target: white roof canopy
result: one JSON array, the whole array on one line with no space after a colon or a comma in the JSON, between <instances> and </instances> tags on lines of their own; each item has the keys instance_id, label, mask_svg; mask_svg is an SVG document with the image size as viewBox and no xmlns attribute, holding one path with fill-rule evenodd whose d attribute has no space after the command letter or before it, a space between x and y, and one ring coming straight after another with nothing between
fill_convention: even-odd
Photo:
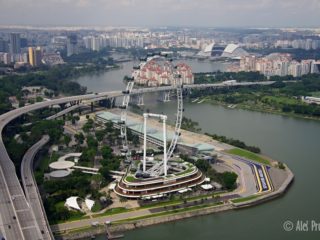
<instances>
[{"instance_id":1,"label":"white roof canopy","mask_svg":"<svg viewBox=\"0 0 320 240\"><path fill-rule=\"evenodd\" d=\"M91 211L91 210L95 203L95 201L89 199L85 199L85 203L88 209Z\"/></svg>"},{"instance_id":2,"label":"white roof canopy","mask_svg":"<svg viewBox=\"0 0 320 240\"><path fill-rule=\"evenodd\" d=\"M203 184L205 185L201 185L201 188L205 190L209 190L213 188L214 187L210 184Z\"/></svg>"},{"instance_id":3,"label":"white roof canopy","mask_svg":"<svg viewBox=\"0 0 320 240\"><path fill-rule=\"evenodd\" d=\"M81 210L80 206L78 204L77 199L80 197L73 196L71 198L70 196L67 200L66 198L65 206L66 206L70 208L76 209L77 210Z\"/></svg>"}]
</instances>

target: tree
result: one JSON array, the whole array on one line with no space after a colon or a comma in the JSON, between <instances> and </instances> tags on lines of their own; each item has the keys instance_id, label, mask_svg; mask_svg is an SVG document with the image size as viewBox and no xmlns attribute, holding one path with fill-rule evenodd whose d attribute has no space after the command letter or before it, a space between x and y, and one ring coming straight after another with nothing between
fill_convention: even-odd
<instances>
[{"instance_id":1,"label":"tree","mask_svg":"<svg viewBox=\"0 0 320 240\"><path fill-rule=\"evenodd\" d=\"M105 131L103 130L99 130L101 131L96 131L95 135L97 140L100 142L102 141L105 135Z\"/></svg>"},{"instance_id":2,"label":"tree","mask_svg":"<svg viewBox=\"0 0 320 240\"><path fill-rule=\"evenodd\" d=\"M103 146L101 149L101 153L104 159L108 159L112 157L113 149L111 147L107 146Z\"/></svg>"},{"instance_id":3,"label":"tree","mask_svg":"<svg viewBox=\"0 0 320 240\"><path fill-rule=\"evenodd\" d=\"M87 137L87 144L89 148L92 148L97 149L98 145L98 141L91 135L90 135L88 136Z\"/></svg>"},{"instance_id":4,"label":"tree","mask_svg":"<svg viewBox=\"0 0 320 240\"><path fill-rule=\"evenodd\" d=\"M132 140L132 144L133 142L134 146L138 146L140 142L138 135L133 135Z\"/></svg>"},{"instance_id":5,"label":"tree","mask_svg":"<svg viewBox=\"0 0 320 240\"><path fill-rule=\"evenodd\" d=\"M64 135L64 142L66 146L69 146L69 144L71 141L71 137L68 135Z\"/></svg>"},{"instance_id":6,"label":"tree","mask_svg":"<svg viewBox=\"0 0 320 240\"><path fill-rule=\"evenodd\" d=\"M74 136L76 140L78 143L79 144L83 144L85 138L83 134L81 133L77 133L79 134L75 134L75 136Z\"/></svg>"},{"instance_id":7,"label":"tree","mask_svg":"<svg viewBox=\"0 0 320 240\"><path fill-rule=\"evenodd\" d=\"M207 172L211 167L208 161L203 159L198 159L196 162L196 167L198 168L203 172Z\"/></svg>"},{"instance_id":8,"label":"tree","mask_svg":"<svg viewBox=\"0 0 320 240\"><path fill-rule=\"evenodd\" d=\"M110 182L112 178L110 174L109 169L107 167L103 167L99 169L99 173L102 175L105 180L105 181Z\"/></svg>"},{"instance_id":9,"label":"tree","mask_svg":"<svg viewBox=\"0 0 320 240\"><path fill-rule=\"evenodd\" d=\"M107 133L112 132L113 128L113 123L110 121L109 121L105 123L106 131L109 132Z\"/></svg>"},{"instance_id":10,"label":"tree","mask_svg":"<svg viewBox=\"0 0 320 240\"><path fill-rule=\"evenodd\" d=\"M65 206L61 205L57 205L55 210L56 210L57 219L67 220L70 216L70 214L68 210Z\"/></svg>"},{"instance_id":11,"label":"tree","mask_svg":"<svg viewBox=\"0 0 320 240\"><path fill-rule=\"evenodd\" d=\"M232 189L236 186L235 185L238 175L236 173L232 172L225 172L221 174L221 176L224 186L228 189Z\"/></svg>"},{"instance_id":12,"label":"tree","mask_svg":"<svg viewBox=\"0 0 320 240\"><path fill-rule=\"evenodd\" d=\"M88 148L84 149L81 156L80 157L80 161L85 162L89 162L93 161L95 156L96 156L96 149L94 148Z\"/></svg>"}]
</instances>

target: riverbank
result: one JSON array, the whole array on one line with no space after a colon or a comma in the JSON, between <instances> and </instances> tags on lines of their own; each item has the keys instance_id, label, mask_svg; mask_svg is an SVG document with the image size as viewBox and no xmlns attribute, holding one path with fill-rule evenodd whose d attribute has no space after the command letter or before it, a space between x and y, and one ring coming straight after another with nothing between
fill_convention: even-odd
<instances>
[{"instance_id":1,"label":"riverbank","mask_svg":"<svg viewBox=\"0 0 320 240\"><path fill-rule=\"evenodd\" d=\"M165 215L152 217L151 215L146 218L126 219L112 223L108 226L101 225L96 227L91 227L76 229L56 235L56 239L66 240L87 239L97 235L105 234L108 232L115 234L115 235L120 232L122 233L131 230L169 222L178 221L190 218L212 214L226 211L235 210L247 207L251 207L272 200L281 196L286 192L293 181L294 180L294 176L290 169L286 165L286 170L287 176L286 178L279 188L272 192L266 194L260 195L255 195L252 197L243 198L239 198L239 201L231 200L217 205L194 209L187 211L174 213L170 213Z\"/></svg>"},{"instance_id":2,"label":"riverbank","mask_svg":"<svg viewBox=\"0 0 320 240\"><path fill-rule=\"evenodd\" d=\"M283 116L296 118L309 120L313 120L320 121L320 117L315 117L306 115L296 114L292 112L289 113L278 110L271 109L258 107L257 105L251 104L253 105L239 104L232 104L231 108L229 103L217 101L209 98L207 97L203 97L205 98L199 99L199 102L193 102L198 104L205 103L209 103L218 106L222 106L226 108L235 109L239 109L257 112L263 113L274 114Z\"/></svg>"},{"instance_id":3,"label":"riverbank","mask_svg":"<svg viewBox=\"0 0 320 240\"><path fill-rule=\"evenodd\" d=\"M240 186L236 191L224 194L220 194L216 201L221 201L208 204L206 199L213 200L212 196L204 196L190 207L186 207L180 206L171 210L168 208L161 209L161 211L153 211L149 209L141 210L136 213L133 210L128 213L117 214L110 216L106 216L85 220L81 223L76 221L75 222L52 226L53 230L58 234L59 239L78 239L89 238L94 235L102 234L107 230L104 224L107 220L113 223L107 228L112 232L121 232L143 227L199 216L245 207L256 205L280 196L286 191L293 179L293 175L290 169L286 166L286 170L281 170L275 167L270 167L270 174L273 181L273 190L266 193L260 193L247 196L250 194L241 195L243 188ZM218 151L222 151L234 148L230 145L221 143L208 136L183 130L182 131L182 140L188 142L189 144L203 142L213 144ZM150 120L150 124L154 129L162 126L157 120ZM138 121L142 120L140 115L129 112L128 116ZM99 226L91 227L91 222L99 222ZM173 130L173 126L168 126L168 131ZM113 109L112 112L117 113L118 109ZM270 159L271 165L276 161ZM201 203L203 197L205 202ZM240 195L234 196L238 193Z\"/></svg>"}]
</instances>

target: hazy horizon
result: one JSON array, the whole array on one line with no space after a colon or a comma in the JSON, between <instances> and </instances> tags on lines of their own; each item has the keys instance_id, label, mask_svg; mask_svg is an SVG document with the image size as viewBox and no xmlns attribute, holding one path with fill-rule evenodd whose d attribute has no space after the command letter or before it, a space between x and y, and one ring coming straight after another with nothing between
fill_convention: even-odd
<instances>
[{"instance_id":1,"label":"hazy horizon","mask_svg":"<svg viewBox=\"0 0 320 240\"><path fill-rule=\"evenodd\" d=\"M257 1L251 0L204 0L200 1L190 0L155 0L151 1L139 0L119 0L115 1L107 0L48 0L44 1L38 0L0 0L0 25L43 26L80 26L87 27L91 26L104 27L110 26L119 27L159 27L163 26L186 27L257 28L290 28L294 27L299 28L307 28L320 27L319 21L320 1L316 0L261 0Z\"/></svg>"}]
</instances>

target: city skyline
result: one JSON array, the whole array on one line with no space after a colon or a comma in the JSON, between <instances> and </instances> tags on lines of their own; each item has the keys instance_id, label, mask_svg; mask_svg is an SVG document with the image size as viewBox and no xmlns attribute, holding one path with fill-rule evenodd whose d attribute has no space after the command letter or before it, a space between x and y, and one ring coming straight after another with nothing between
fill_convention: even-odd
<instances>
[{"instance_id":1,"label":"city skyline","mask_svg":"<svg viewBox=\"0 0 320 240\"><path fill-rule=\"evenodd\" d=\"M155 26L182 26L205 27L318 27L318 13L320 9L320 2L316 0L303 0L305 1L291 0L278 1L272 0L262 0L258 1L248 0L235 1L213 0L214 1L205 0L200 2L189 0L157 0L153 1L133 0L122 0L118 1L100 0L89 1L87 0L50 0L46 1L30 0L23 1L19 0L7 1L9 0L1 0L0 21L2 25L25 25L58 26L142 26L146 27Z\"/></svg>"}]
</instances>

